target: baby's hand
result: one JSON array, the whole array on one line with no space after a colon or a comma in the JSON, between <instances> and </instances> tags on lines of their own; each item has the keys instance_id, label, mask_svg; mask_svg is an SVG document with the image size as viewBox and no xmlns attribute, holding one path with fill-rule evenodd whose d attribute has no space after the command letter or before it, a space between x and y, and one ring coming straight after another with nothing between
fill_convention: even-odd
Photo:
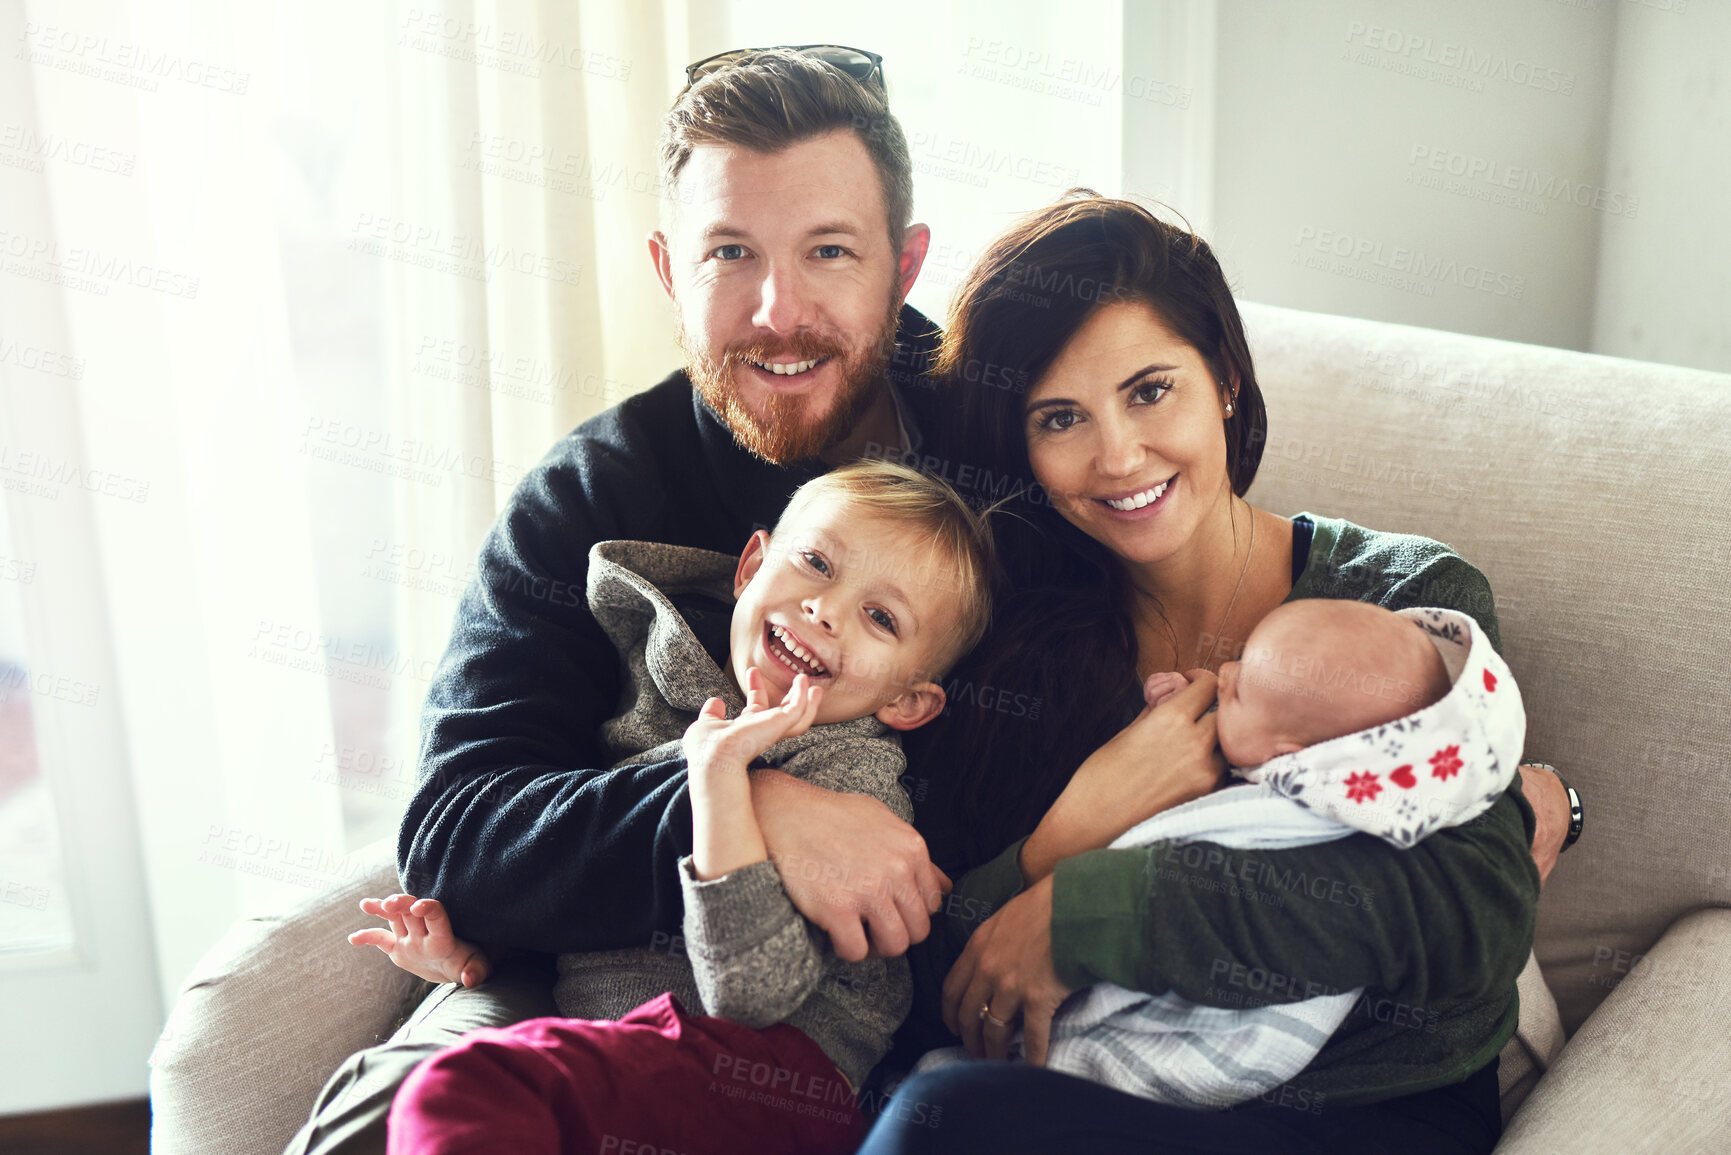
<instances>
[{"instance_id":1,"label":"baby's hand","mask_svg":"<svg viewBox=\"0 0 1731 1155\"><path fill-rule=\"evenodd\" d=\"M1161 672L1149 676L1144 683L1144 696L1147 706L1156 707L1169 697L1188 686L1191 682L1183 674L1175 672Z\"/></svg>"},{"instance_id":2,"label":"baby's hand","mask_svg":"<svg viewBox=\"0 0 1731 1155\"><path fill-rule=\"evenodd\" d=\"M383 900L367 897L359 903L363 912L388 920L390 928L368 928L351 933L347 940L356 945L374 945L386 953L396 965L420 977L438 983L453 982L472 988L485 980L491 968L482 949L455 937L441 902L398 893Z\"/></svg>"}]
</instances>

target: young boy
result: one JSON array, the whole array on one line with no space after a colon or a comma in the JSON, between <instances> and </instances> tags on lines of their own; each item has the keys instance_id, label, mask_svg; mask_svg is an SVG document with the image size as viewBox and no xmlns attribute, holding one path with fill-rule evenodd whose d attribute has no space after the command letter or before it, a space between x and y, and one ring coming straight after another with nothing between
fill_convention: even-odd
<instances>
[{"instance_id":1,"label":"young boy","mask_svg":"<svg viewBox=\"0 0 1731 1155\"><path fill-rule=\"evenodd\" d=\"M601 728L621 768L685 756L693 815L693 853L679 863L685 902L684 951L644 949L561 956L555 998L564 1017L475 1032L419 1067L395 1098L390 1118L390 1151L852 1151L863 1131L852 1091L884 1054L912 999L905 958L842 962L788 900L777 873L802 864L770 861L751 806L748 767L766 764L819 786L873 795L909 820L912 808L898 780L906 764L891 730L913 730L943 711L944 692L934 679L970 649L986 628L993 553L987 524L947 486L896 464L868 461L823 475L798 489L771 534L758 530L737 560L700 550L630 542L600 542L591 551L587 598L625 666L623 712ZM473 984L486 976L481 950L456 938L438 902L398 895L361 904L393 925L350 935L425 978Z\"/></svg>"}]
</instances>

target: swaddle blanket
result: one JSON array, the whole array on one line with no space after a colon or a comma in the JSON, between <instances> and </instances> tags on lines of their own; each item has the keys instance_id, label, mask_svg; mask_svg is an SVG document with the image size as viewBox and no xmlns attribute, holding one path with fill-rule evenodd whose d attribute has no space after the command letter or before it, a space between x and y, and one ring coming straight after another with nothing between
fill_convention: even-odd
<instances>
[{"instance_id":1,"label":"swaddle blanket","mask_svg":"<svg viewBox=\"0 0 1731 1155\"><path fill-rule=\"evenodd\" d=\"M1468 822L1489 808L1511 783L1524 745L1525 717L1516 682L1471 617L1453 610L1420 608L1398 611L1423 630L1442 656L1452 687L1442 700L1404 717L1233 772L1245 782L1150 817L1113 842L1114 849L1166 843L1175 865L1208 886L1208 859L1199 853L1195 864L1175 848L1198 841L1244 851L1314 845L1365 831L1405 850L1436 829ZM1202 1005L1168 992L1157 995L1099 983L1076 992L1062 1005L1052 1024L1047 1066L1160 1102L1201 1109L1221 1109L1268 1093L1303 1071L1350 1012L1363 990L1332 992L1294 1002L1242 1008ZM928 1053L916 1071L966 1058L960 1047ZM1222 873L1215 890L1240 886Z\"/></svg>"}]
</instances>

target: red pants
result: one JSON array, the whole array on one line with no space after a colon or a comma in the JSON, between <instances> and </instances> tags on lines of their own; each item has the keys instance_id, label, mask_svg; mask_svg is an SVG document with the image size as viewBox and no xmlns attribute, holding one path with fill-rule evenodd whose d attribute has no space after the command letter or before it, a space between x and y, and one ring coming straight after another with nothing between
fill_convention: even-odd
<instances>
[{"instance_id":1,"label":"red pants","mask_svg":"<svg viewBox=\"0 0 1731 1155\"><path fill-rule=\"evenodd\" d=\"M504 1029L478 1029L416 1068L397 1093L389 1115L389 1155L545 1152L590 1155L798 1155L854 1152L864 1135L864 1124L846 1080L808 1035L784 1023L758 1031L720 1018L687 1014L671 994L663 994L614 1022L559 1018L532 1019Z\"/></svg>"}]
</instances>

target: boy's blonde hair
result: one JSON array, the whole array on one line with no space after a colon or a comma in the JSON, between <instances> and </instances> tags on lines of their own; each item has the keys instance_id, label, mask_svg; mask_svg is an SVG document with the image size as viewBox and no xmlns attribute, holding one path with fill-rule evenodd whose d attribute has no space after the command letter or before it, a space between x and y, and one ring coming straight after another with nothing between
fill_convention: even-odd
<instances>
[{"instance_id":1,"label":"boy's blonde hair","mask_svg":"<svg viewBox=\"0 0 1731 1155\"><path fill-rule=\"evenodd\" d=\"M819 497L833 496L855 507L923 526L929 533L928 543L955 566L954 583L934 577L928 582L959 593L962 605L959 617L953 624L949 642L939 648L934 676L945 672L980 641L989 625L997 563L992 534L985 515L973 509L947 482L894 462L870 459L843 466L812 479L796 490L777 522L777 529Z\"/></svg>"}]
</instances>

